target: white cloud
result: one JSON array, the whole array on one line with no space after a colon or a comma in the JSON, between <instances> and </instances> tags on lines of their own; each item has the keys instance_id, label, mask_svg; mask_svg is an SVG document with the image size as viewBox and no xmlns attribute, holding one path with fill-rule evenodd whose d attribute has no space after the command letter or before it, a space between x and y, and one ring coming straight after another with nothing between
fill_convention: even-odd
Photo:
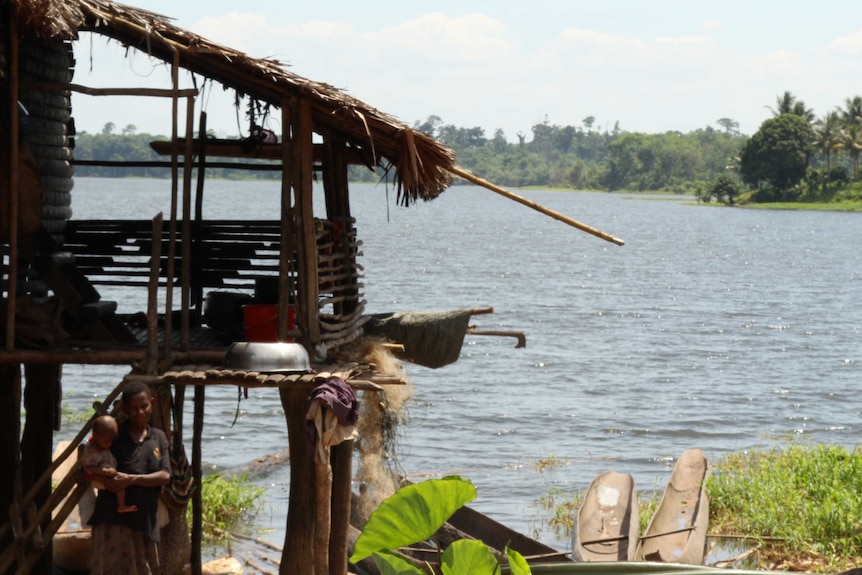
<instances>
[{"instance_id":1,"label":"white cloud","mask_svg":"<svg viewBox=\"0 0 862 575\"><path fill-rule=\"evenodd\" d=\"M853 34L835 39L828 45L828 49L837 53L849 56L858 56L862 55L862 29Z\"/></svg>"}]
</instances>

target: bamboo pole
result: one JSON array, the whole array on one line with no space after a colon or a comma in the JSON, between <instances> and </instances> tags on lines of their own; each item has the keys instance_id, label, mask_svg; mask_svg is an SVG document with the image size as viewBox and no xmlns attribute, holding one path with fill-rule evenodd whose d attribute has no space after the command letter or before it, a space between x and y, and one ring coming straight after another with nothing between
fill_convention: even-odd
<instances>
[{"instance_id":1,"label":"bamboo pole","mask_svg":"<svg viewBox=\"0 0 862 575\"><path fill-rule=\"evenodd\" d=\"M186 142L183 169L182 237L181 298L181 351L188 351L190 344L190 316L189 318L191 295L191 253L192 249L191 228L191 191L192 161L192 144L195 98L190 96L187 100L186 119Z\"/></svg>"},{"instance_id":2,"label":"bamboo pole","mask_svg":"<svg viewBox=\"0 0 862 575\"><path fill-rule=\"evenodd\" d=\"M26 87L48 92L57 91L68 91L80 93L92 96L123 96L146 97L162 97L166 98L183 97L193 97L198 95L198 89L176 89L128 88L94 88L76 84L36 82L27 80L24 84Z\"/></svg>"},{"instance_id":3,"label":"bamboo pole","mask_svg":"<svg viewBox=\"0 0 862 575\"><path fill-rule=\"evenodd\" d=\"M617 245L624 245L624 240L615 237L544 206L507 190L488 181L458 166L454 166L448 169L453 174L462 178L470 182L483 187L526 206L555 219L583 231Z\"/></svg>"}]
</instances>

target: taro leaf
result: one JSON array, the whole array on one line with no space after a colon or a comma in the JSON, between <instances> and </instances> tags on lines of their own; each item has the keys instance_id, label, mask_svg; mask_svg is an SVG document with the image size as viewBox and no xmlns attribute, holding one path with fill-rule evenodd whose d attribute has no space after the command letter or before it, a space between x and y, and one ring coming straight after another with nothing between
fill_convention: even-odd
<instances>
[{"instance_id":1,"label":"taro leaf","mask_svg":"<svg viewBox=\"0 0 862 575\"><path fill-rule=\"evenodd\" d=\"M423 571L405 558L389 552L374 552L373 558L380 572L380 575L426 575Z\"/></svg>"},{"instance_id":2,"label":"taro leaf","mask_svg":"<svg viewBox=\"0 0 862 575\"><path fill-rule=\"evenodd\" d=\"M508 563L511 575L531 575L531 570L525 558L520 553L513 549L506 547L505 551L508 558Z\"/></svg>"},{"instance_id":3,"label":"taro leaf","mask_svg":"<svg viewBox=\"0 0 862 575\"><path fill-rule=\"evenodd\" d=\"M371 515L355 545L350 561L355 563L369 556L376 551L390 550L423 541L431 537L455 511L476 497L476 490L470 481L458 476L449 476L444 478L427 480L421 483L405 486L384 501Z\"/></svg>"},{"instance_id":4,"label":"taro leaf","mask_svg":"<svg viewBox=\"0 0 862 575\"><path fill-rule=\"evenodd\" d=\"M441 569L444 575L493 575L498 572L498 562L489 548L481 540L461 539L452 542L442 555Z\"/></svg>"}]
</instances>

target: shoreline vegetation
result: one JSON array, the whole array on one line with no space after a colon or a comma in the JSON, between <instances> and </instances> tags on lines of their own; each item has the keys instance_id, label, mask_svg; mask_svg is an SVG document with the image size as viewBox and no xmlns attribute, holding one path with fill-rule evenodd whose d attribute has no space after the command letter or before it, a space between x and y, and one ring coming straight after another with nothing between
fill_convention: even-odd
<instances>
[{"instance_id":1,"label":"shoreline vegetation","mask_svg":"<svg viewBox=\"0 0 862 575\"><path fill-rule=\"evenodd\" d=\"M843 104L819 118L789 91L777 97L770 116L751 137L738 131L739 123L730 118L721 118L703 128L684 133L677 131L650 134L626 131L616 122L610 130L609 123L588 115L577 125L556 125L546 120L530 127L531 137L520 131L512 142L501 129L489 138L482 127L459 127L447 124L436 114L413 124L414 129L430 135L454 149L460 166L497 185L517 189L581 190L636 193L669 193L696 198L698 202L762 208L862 212L862 183L858 162L862 156L862 95L846 99ZM169 178L169 170L164 167L122 167L123 161L165 161L150 148L150 142L168 138L140 132L131 123L122 129L108 121L100 134L79 133L74 136L76 161L112 161L108 166L76 165L76 176ZM273 164L264 159L222 158L222 167L207 169L207 178L246 180L279 179L280 171L233 168L229 164ZM386 170L351 166L348 177L353 183L375 183L387 180ZM244 134L227 137L248 142Z\"/></svg>"},{"instance_id":2,"label":"shoreline vegetation","mask_svg":"<svg viewBox=\"0 0 862 575\"><path fill-rule=\"evenodd\" d=\"M732 550L734 556L718 562L718 566L777 571L836 572L852 568L862 562L862 449L789 440L781 445L729 453L713 465L706 491L710 501L709 541L712 549ZM554 489L536 502L536 507L551 515L543 520L545 526L561 536L569 537L584 492L566 493ZM661 497L660 488L652 492L641 493L639 504L642 534Z\"/></svg>"}]
</instances>

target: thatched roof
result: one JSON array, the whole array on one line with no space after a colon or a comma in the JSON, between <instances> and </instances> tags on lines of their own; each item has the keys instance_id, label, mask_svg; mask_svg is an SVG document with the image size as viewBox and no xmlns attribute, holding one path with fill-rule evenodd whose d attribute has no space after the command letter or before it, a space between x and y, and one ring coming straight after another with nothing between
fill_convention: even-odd
<instances>
[{"instance_id":1,"label":"thatched roof","mask_svg":"<svg viewBox=\"0 0 862 575\"><path fill-rule=\"evenodd\" d=\"M168 17L108 0L0 0L17 8L19 34L49 40L74 40L80 31L88 31L109 37L170 63L178 52L180 65L194 73L213 80L257 100L278 106L289 97L304 98L311 102L315 123L342 135L349 144L365 151L376 159L382 156L394 166L400 200L405 204L418 199L433 199L449 185L456 156L450 149L427 135L413 130L406 124L325 83L312 81L292 73L279 60L260 59L215 43L171 24Z\"/></svg>"}]
</instances>

